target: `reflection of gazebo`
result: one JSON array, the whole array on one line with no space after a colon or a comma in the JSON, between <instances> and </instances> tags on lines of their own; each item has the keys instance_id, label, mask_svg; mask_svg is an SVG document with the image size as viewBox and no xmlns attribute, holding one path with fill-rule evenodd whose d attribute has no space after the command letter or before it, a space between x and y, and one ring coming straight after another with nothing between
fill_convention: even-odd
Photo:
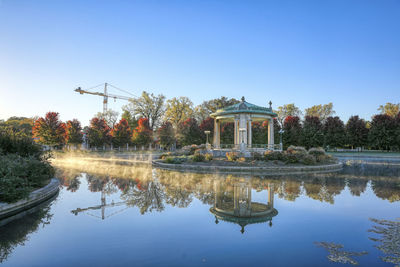
<instances>
[{"instance_id":1,"label":"reflection of gazebo","mask_svg":"<svg viewBox=\"0 0 400 267\"><path fill-rule=\"evenodd\" d=\"M234 182L233 189L233 200L232 198L232 194L225 195L221 189L221 180L216 180L214 184L215 196L214 207L210 208L210 212L214 214L216 219L216 224L220 220L235 223L241 226L241 232L244 233L244 229L246 225L251 224L269 222L269 225L272 226L272 218L278 214L278 212L273 206L274 191L272 183L268 187L268 202L267 204L251 201L251 183L247 180Z\"/></svg>"},{"instance_id":2,"label":"reflection of gazebo","mask_svg":"<svg viewBox=\"0 0 400 267\"><path fill-rule=\"evenodd\" d=\"M274 144L274 139L273 118L278 115L272 111L271 102L269 102L269 108L259 106L246 102L244 97L242 97L241 102L237 104L215 111L217 112L211 114L211 117L214 118L214 137L213 144L215 149L221 149L220 139L221 141L221 122L234 122L234 148L242 151L252 149L252 122L261 121L268 121L268 142L264 147L264 149L274 150L276 148Z\"/></svg>"}]
</instances>

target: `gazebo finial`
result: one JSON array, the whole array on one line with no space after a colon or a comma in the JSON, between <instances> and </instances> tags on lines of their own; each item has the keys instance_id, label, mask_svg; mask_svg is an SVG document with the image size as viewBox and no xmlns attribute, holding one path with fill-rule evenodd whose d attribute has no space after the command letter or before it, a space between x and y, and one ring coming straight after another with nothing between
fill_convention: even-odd
<instances>
[{"instance_id":1,"label":"gazebo finial","mask_svg":"<svg viewBox=\"0 0 400 267\"><path fill-rule=\"evenodd\" d=\"M245 98L246 97L242 96L241 101L244 102L245 102Z\"/></svg>"},{"instance_id":2,"label":"gazebo finial","mask_svg":"<svg viewBox=\"0 0 400 267\"><path fill-rule=\"evenodd\" d=\"M272 109L272 101L269 101L269 108Z\"/></svg>"}]
</instances>

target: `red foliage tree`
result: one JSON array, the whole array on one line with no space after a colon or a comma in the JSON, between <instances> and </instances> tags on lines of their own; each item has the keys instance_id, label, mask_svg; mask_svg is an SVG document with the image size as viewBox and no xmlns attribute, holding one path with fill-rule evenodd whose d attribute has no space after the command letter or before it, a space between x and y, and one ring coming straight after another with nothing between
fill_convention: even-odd
<instances>
[{"instance_id":1,"label":"red foliage tree","mask_svg":"<svg viewBox=\"0 0 400 267\"><path fill-rule=\"evenodd\" d=\"M395 137L396 127L395 118L385 114L379 114L374 116L371 123L371 127L369 131L368 140L369 138L369 143L373 148L377 149L381 149L388 150L395 146Z\"/></svg>"},{"instance_id":2,"label":"red foliage tree","mask_svg":"<svg viewBox=\"0 0 400 267\"><path fill-rule=\"evenodd\" d=\"M147 145L151 143L152 141L152 131L150 128L149 124L149 120L146 118L140 118L138 122L138 126L134 129L132 137L132 143L136 145Z\"/></svg>"},{"instance_id":3,"label":"red foliage tree","mask_svg":"<svg viewBox=\"0 0 400 267\"><path fill-rule=\"evenodd\" d=\"M91 146L102 146L105 144L110 144L112 138L111 133L111 128L109 127L104 119L100 119L96 117L90 121L90 125L87 131L87 135L88 141Z\"/></svg>"},{"instance_id":4,"label":"red foliage tree","mask_svg":"<svg viewBox=\"0 0 400 267\"><path fill-rule=\"evenodd\" d=\"M113 144L116 146L122 146L127 144L130 143L131 138L132 136L132 132L126 119L121 119L118 123L114 125L114 127L111 132L111 134L113 138Z\"/></svg>"},{"instance_id":5,"label":"red foliage tree","mask_svg":"<svg viewBox=\"0 0 400 267\"><path fill-rule=\"evenodd\" d=\"M63 145L67 140L66 125L59 120L59 113L55 112L48 112L44 118L40 118L35 121L32 131L33 137L35 141L41 144L52 146Z\"/></svg>"}]
</instances>

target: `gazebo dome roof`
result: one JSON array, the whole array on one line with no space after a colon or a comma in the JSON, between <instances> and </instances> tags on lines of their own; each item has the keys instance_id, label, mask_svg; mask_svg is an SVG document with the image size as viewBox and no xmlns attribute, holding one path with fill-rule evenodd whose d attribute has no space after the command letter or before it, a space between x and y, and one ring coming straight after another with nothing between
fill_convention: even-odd
<instances>
[{"instance_id":1,"label":"gazebo dome roof","mask_svg":"<svg viewBox=\"0 0 400 267\"><path fill-rule=\"evenodd\" d=\"M259 106L246 102L244 97L242 97L241 102L216 111L216 112L211 114L210 116L214 118L214 117L226 115L230 115L243 113L250 114L258 114L267 115L272 117L276 117L278 115L277 114L273 112L271 105L272 103L270 101L270 107L263 107Z\"/></svg>"}]
</instances>

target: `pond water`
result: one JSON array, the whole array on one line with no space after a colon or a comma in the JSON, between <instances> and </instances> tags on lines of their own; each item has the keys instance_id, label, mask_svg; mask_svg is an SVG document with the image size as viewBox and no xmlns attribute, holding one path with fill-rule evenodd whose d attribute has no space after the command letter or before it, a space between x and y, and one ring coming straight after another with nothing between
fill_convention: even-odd
<instances>
[{"instance_id":1,"label":"pond water","mask_svg":"<svg viewBox=\"0 0 400 267\"><path fill-rule=\"evenodd\" d=\"M367 266L392 266L400 263L400 205L400 168L397 164L355 163L346 166L342 172L296 176L274 176L259 177L212 174L183 173L154 169L149 166L133 166L103 163L97 164L93 163L85 166L62 166L58 168L58 176L63 184L58 196L23 218L0 227L0 262L5 266L79 266L83 265L102 266L220 266L336 266L340 263Z\"/></svg>"}]
</instances>

